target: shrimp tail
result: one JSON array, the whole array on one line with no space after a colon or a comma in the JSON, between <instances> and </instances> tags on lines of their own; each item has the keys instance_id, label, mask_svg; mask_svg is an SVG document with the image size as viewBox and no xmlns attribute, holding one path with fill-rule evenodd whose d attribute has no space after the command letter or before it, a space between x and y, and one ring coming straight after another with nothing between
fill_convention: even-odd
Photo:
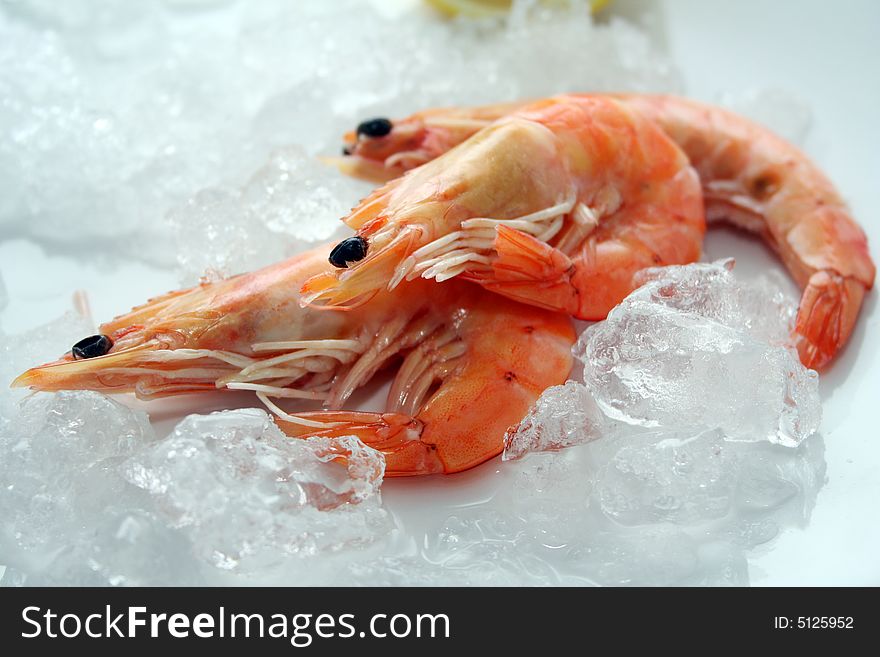
<instances>
[{"instance_id":1,"label":"shrimp tail","mask_svg":"<svg viewBox=\"0 0 880 657\"><path fill-rule=\"evenodd\" d=\"M288 436L296 438L315 436L337 437L354 435L369 446L383 453L386 459L386 476L411 476L441 473L446 469L436 452L437 445L422 440L423 423L417 419L402 413L386 413L330 411L296 414L299 418L333 425L318 431L304 424L298 424L278 419L277 424Z\"/></svg>"},{"instance_id":2,"label":"shrimp tail","mask_svg":"<svg viewBox=\"0 0 880 657\"><path fill-rule=\"evenodd\" d=\"M866 290L865 284L854 278L844 277L826 269L815 273L811 276L802 296L794 329L793 338L802 362L808 367L819 370L829 363L838 351L847 341L854 327Z\"/></svg>"},{"instance_id":3,"label":"shrimp tail","mask_svg":"<svg viewBox=\"0 0 880 657\"><path fill-rule=\"evenodd\" d=\"M489 290L533 306L575 314L577 307L577 292L572 285L571 276L576 268L570 258L557 249L527 233L501 225L497 227L494 245L497 256L489 273L479 271L466 273L461 277L477 283Z\"/></svg>"}]
</instances>

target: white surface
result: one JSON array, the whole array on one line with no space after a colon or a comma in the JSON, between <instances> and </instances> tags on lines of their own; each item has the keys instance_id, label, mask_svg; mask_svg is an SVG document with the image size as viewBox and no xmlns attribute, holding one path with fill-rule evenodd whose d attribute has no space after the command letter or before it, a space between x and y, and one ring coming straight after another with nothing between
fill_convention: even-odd
<instances>
[{"instance_id":1,"label":"white surface","mask_svg":"<svg viewBox=\"0 0 880 657\"><path fill-rule=\"evenodd\" d=\"M866 0L837 4L818 2L708 2L697 0L672 0L661 3L660 23L650 26L660 41L667 44L684 75L687 95L714 102L725 92L743 92L753 88L776 87L797 94L813 109L813 125L805 148L837 184L869 236L875 256L880 239L880 206L875 193L880 164L876 141L876 108L880 106L880 45L874 32L880 23L880 4ZM877 294L871 294L849 348L819 383L824 402L823 432L828 477L806 530L789 530L750 559L751 581L758 585L817 584L880 584L880 527L874 505L880 496L880 444L874 416L880 381ZM88 289L95 320L103 320L175 285L172 274L140 263L84 266L81 261L59 253L48 254L29 243L0 236L0 269L11 297L1 328L14 333L47 321L70 307L70 297L76 289ZM385 482L384 498L417 547L428 524L457 507L472 506L491 497L498 478L499 460L459 476ZM715 231L706 242L707 258L736 255L741 272L781 266L761 244L728 231ZM219 408L214 395L207 404L184 401L165 407L146 406L160 423L189 411Z\"/></svg>"}]
</instances>

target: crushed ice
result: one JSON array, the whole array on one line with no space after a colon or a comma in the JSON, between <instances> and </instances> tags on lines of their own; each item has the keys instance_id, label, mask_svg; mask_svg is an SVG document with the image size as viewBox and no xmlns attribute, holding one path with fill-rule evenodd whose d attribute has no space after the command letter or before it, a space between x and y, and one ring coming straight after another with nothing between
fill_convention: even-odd
<instances>
[{"instance_id":1,"label":"crushed ice","mask_svg":"<svg viewBox=\"0 0 880 657\"><path fill-rule=\"evenodd\" d=\"M295 147L280 150L241 187L217 187L203 190L168 213L167 222L173 235L182 284L193 284L204 275L214 278L252 270L290 256L314 243L342 237L346 228L339 220L357 201L363 185L341 176Z\"/></svg>"},{"instance_id":2,"label":"crushed ice","mask_svg":"<svg viewBox=\"0 0 880 657\"><path fill-rule=\"evenodd\" d=\"M95 392L64 392L51 395L37 395L26 400L14 422L0 431L0 512L4 519L0 540L0 554L8 568L3 581L23 584L136 585L202 584L221 583L224 575L257 577L283 572L288 581L307 580L315 555L373 542L391 531L392 523L377 493L384 471L384 457L354 438L293 440L285 437L264 411L254 408L185 417L165 439L156 439L147 416Z\"/></svg>"},{"instance_id":3,"label":"crushed ice","mask_svg":"<svg viewBox=\"0 0 880 657\"><path fill-rule=\"evenodd\" d=\"M133 454L120 468L125 480L152 495L158 513L171 527L180 528L192 542L195 554L218 568L252 571L285 562L288 555L314 555L349 544L366 543L389 529L388 517L378 503L378 488L384 472L384 457L355 438L292 440L284 435L262 409L245 409L188 417L179 423L168 437ZM335 462L345 458L346 465Z\"/></svg>"}]
</instances>

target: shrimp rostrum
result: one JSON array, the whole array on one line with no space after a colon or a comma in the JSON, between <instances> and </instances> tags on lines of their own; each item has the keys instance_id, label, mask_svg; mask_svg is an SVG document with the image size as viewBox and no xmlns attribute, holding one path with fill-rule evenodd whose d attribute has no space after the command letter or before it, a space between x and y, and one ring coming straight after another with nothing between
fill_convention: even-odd
<instances>
[{"instance_id":1,"label":"shrimp rostrum","mask_svg":"<svg viewBox=\"0 0 880 657\"><path fill-rule=\"evenodd\" d=\"M263 269L161 296L99 327L101 334L84 340L57 361L28 370L12 384L42 390L87 389L110 393L133 392L142 399L220 389L253 391L278 417L279 426L291 436L356 436L385 454L387 475L411 475L458 472L500 454L505 429L518 422L546 387L563 382L569 373L574 332L569 319L563 315L526 307L465 284L442 286L423 281L377 295L369 305L346 313L301 308L298 290L307 278L328 270L329 245ZM339 411L351 394L383 368L397 366L385 412ZM281 409L281 399L321 400L326 410L295 412Z\"/></svg>"},{"instance_id":2,"label":"shrimp rostrum","mask_svg":"<svg viewBox=\"0 0 880 657\"><path fill-rule=\"evenodd\" d=\"M698 259L702 234L702 211L694 205L697 191L690 172L697 172L706 219L727 221L762 237L777 253L803 291L793 338L805 365L820 369L846 344L875 275L865 236L831 182L801 151L763 127L726 110L674 96L634 95L567 95L545 100L471 108L434 109L387 123L383 135L349 134L342 171L382 181L428 162L378 191L346 219L370 243L364 261L336 274L335 284L322 277L306 291L316 302L339 304L381 280L389 224L412 224L420 238L402 238L411 248L386 281L393 286L401 275L441 278L459 275L514 298L567 311L581 318L595 319L629 292L631 272L648 264L674 264ZM548 197L541 198L524 179L531 174L537 182L553 177ZM492 135L518 133L518 141L492 147ZM509 202L516 187L522 190L520 218ZM476 234L491 225L484 217L497 218L494 241L489 230ZM655 160L673 163L669 169L649 166ZM526 127L532 128L533 140L526 139ZM674 181L664 196L659 190ZM575 188L575 196L560 191ZM567 201L553 207L554 198Z\"/></svg>"}]
</instances>

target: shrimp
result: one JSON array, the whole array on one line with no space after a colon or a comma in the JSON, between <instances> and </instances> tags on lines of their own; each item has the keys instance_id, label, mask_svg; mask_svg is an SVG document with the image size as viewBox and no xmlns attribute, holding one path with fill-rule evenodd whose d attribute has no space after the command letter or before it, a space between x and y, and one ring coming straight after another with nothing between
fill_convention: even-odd
<instances>
[{"instance_id":1,"label":"shrimp","mask_svg":"<svg viewBox=\"0 0 880 657\"><path fill-rule=\"evenodd\" d=\"M854 327L866 292L872 288L876 269L868 251L866 236L827 177L797 148L760 126L727 110L672 96L617 94L611 97L655 123L683 150L700 177L707 220L723 220L761 236L774 249L803 291L792 339L805 366L817 369L826 366L846 343ZM380 139L348 135L350 157L343 163L342 170L357 175L375 177L384 169L387 175L403 173L410 165L437 158L494 122L527 107L529 102L478 107L469 114L462 109L436 110L389 123L389 134ZM446 116L454 131L443 125ZM584 94L568 98L592 98Z\"/></svg>"},{"instance_id":2,"label":"shrimp","mask_svg":"<svg viewBox=\"0 0 880 657\"><path fill-rule=\"evenodd\" d=\"M362 245L354 259L334 263L342 269L310 278L302 289L305 304L356 307L382 288L392 289L405 280L462 278L513 299L585 319L601 319L633 289L632 274L645 267L692 262L699 257L705 224L699 181L685 154L652 122L615 99L597 97L559 97L533 103L487 125L462 143L373 192L345 219ZM446 144L463 133L462 119L456 115L454 136L447 125L425 123L443 132L443 139L420 138L420 143ZM366 152L371 139L367 137L360 150Z\"/></svg>"},{"instance_id":3,"label":"shrimp","mask_svg":"<svg viewBox=\"0 0 880 657\"><path fill-rule=\"evenodd\" d=\"M328 245L261 270L161 296L99 327L102 334L82 341L60 360L27 370L12 385L43 390L87 389L110 393L132 392L144 399L218 389L251 391L279 417L278 425L291 436L357 436L386 455L386 473L392 476L458 472L477 465L501 453L504 430L519 421L545 388L565 381L571 367L574 332L569 317L514 303L465 283L444 287L422 280L376 296L372 304L350 312L324 312L301 308L297 291L306 278L329 269ZM401 360L383 413L338 411L355 390L369 381L380 368ZM328 410L288 413L272 399L320 400Z\"/></svg>"}]
</instances>

